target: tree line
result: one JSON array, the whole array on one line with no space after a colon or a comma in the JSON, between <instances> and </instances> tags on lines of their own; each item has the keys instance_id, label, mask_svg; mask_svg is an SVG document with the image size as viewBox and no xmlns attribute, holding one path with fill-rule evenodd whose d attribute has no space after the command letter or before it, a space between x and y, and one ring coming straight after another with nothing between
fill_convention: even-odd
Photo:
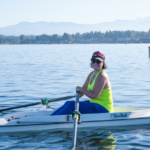
<instances>
[{"instance_id":1,"label":"tree line","mask_svg":"<svg viewBox=\"0 0 150 150\"><path fill-rule=\"evenodd\" d=\"M28 36L23 34L19 36L10 36L0 35L0 44L89 44L94 43L92 44L103 43L150 43L150 29L148 32L140 31L131 31L127 30L129 31L106 31L105 33L99 32L89 32L81 34L79 33L73 34L69 34L65 33L62 35L55 34L51 35L47 35L45 34L36 36L32 35Z\"/></svg>"}]
</instances>

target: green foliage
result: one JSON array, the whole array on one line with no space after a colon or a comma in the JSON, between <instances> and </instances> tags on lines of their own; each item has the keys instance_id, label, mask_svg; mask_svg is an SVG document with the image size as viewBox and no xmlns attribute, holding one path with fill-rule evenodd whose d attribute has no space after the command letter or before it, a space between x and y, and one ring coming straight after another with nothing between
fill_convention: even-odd
<instances>
[{"instance_id":1,"label":"green foliage","mask_svg":"<svg viewBox=\"0 0 150 150\"><path fill-rule=\"evenodd\" d=\"M46 35L46 34L35 36L28 36L24 35L16 36L8 36L0 35L0 44L76 44L81 43L79 44L102 43L150 43L150 29L148 32L138 31L131 31L127 30L129 31L106 31L105 33L99 32L96 31L96 32L91 31L91 32L81 34L79 33L73 34L69 34L65 33L62 35L56 35L58 34L50 35Z\"/></svg>"}]
</instances>

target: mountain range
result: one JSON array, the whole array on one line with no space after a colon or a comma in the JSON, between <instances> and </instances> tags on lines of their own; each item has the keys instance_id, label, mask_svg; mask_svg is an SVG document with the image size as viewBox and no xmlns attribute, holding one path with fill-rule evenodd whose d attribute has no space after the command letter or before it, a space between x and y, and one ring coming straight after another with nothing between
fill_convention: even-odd
<instances>
[{"instance_id":1,"label":"mountain range","mask_svg":"<svg viewBox=\"0 0 150 150\"><path fill-rule=\"evenodd\" d=\"M22 34L27 35L38 35L45 34L49 35L56 34L61 35L65 33L72 34L79 33L83 34L82 33L93 31L98 31L102 32L111 31L124 31L128 30L141 31L146 31L150 30L150 17L144 17L146 18L141 18L134 20L118 20L111 22L106 22L95 24L79 24L68 22L42 22L44 21L38 22L33 22L35 23L27 22L22 22L15 25L14 25L3 27L0 28L0 35L11 35L18 36Z\"/></svg>"}]
</instances>

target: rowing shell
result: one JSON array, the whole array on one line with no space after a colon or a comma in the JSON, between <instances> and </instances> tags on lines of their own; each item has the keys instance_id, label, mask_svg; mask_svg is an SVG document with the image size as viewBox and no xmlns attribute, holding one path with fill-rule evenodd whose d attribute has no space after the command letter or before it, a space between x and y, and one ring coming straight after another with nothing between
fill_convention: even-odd
<instances>
[{"instance_id":1,"label":"rowing shell","mask_svg":"<svg viewBox=\"0 0 150 150\"><path fill-rule=\"evenodd\" d=\"M2 118L0 118L0 133L19 132L28 132L35 131L52 130L59 131L68 130L73 128L73 120L72 115L62 115L50 116L50 114L54 111L44 110L40 110L42 111L30 112L19 112L11 114L6 115ZM133 109L125 108L117 107L119 108L114 108L114 112L112 113L105 113L85 114L81 114L81 122L78 126L79 129L86 128L92 128L96 127L103 128L109 128L118 127L129 126L146 125L150 124L150 109Z\"/></svg>"}]
</instances>

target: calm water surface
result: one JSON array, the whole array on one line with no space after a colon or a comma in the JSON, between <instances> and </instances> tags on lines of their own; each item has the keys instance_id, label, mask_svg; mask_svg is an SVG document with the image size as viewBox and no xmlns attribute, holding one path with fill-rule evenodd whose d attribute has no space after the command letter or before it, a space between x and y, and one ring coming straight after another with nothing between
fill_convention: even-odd
<instances>
[{"instance_id":1,"label":"calm water surface","mask_svg":"<svg viewBox=\"0 0 150 150\"><path fill-rule=\"evenodd\" d=\"M93 52L100 49L105 55L108 68L106 71L108 73L111 83L113 94L114 106L142 108L150 108L150 60L148 57L148 44L108 44L94 45L0 45L0 109L13 106L22 105L34 102L39 102L41 98L56 98L64 96L74 95L76 86L81 86L84 82L87 76L92 70L90 67L90 59ZM100 149L141 149L146 150L150 148L150 127L140 127L142 128L127 129L105 130L97 129L80 131L78 132L77 149L93 150ZM62 132L51 132L47 131L47 132L4 135L0 135L0 149L7 149L11 150L20 149L41 149L70 150L72 139L72 132L68 131ZM33 107L24 108L8 111L7 113L22 111L29 111L38 109L44 106L35 106ZM50 105L54 108L57 108L62 105L65 101L61 101ZM84 96L83 100L89 99ZM1 117L4 114L0 113Z\"/></svg>"}]
</instances>

